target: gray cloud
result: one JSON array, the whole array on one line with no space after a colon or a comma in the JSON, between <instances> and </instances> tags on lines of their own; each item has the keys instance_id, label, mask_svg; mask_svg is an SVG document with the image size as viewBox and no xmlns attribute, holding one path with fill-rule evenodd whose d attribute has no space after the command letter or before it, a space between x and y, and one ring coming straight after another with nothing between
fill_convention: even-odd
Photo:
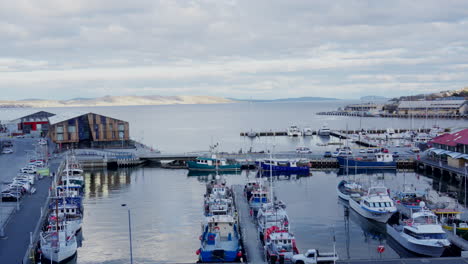
<instances>
[{"instance_id":1,"label":"gray cloud","mask_svg":"<svg viewBox=\"0 0 468 264\"><path fill-rule=\"evenodd\" d=\"M464 1L281 1L277 0L245 1L204 0L200 1L100 0L73 1L53 0L38 1L20 0L0 2L0 87L4 99L15 99L27 97L43 97L64 98L113 94L160 94L164 95L197 94L250 98L274 98L288 96L326 96L353 98L368 94L393 96L465 87L468 80L468 33L468 2Z\"/></svg>"}]
</instances>

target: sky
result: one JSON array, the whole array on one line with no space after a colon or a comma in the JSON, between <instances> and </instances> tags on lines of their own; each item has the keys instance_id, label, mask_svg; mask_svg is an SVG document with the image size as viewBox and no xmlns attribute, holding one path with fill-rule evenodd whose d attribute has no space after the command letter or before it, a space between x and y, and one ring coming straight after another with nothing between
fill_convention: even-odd
<instances>
[{"instance_id":1,"label":"sky","mask_svg":"<svg viewBox=\"0 0 468 264\"><path fill-rule=\"evenodd\" d=\"M352 99L367 95L376 95L390 97L457 89L468 86L468 1L436 0L389 1L321 0L199 0L164 0L16 0L0 2L0 100L13 100L29 98L62 99L111 95L206 95L247 99L270 99L290 97L315 96Z\"/></svg>"}]
</instances>

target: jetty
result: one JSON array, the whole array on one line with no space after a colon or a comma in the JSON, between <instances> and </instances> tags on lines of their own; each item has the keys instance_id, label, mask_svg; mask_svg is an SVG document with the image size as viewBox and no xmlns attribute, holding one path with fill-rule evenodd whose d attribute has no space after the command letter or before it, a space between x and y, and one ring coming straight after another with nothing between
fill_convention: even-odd
<instances>
[{"instance_id":1,"label":"jetty","mask_svg":"<svg viewBox=\"0 0 468 264\"><path fill-rule=\"evenodd\" d=\"M330 130L332 136L339 137L344 139L348 138L348 135L357 134L361 132L365 132L368 134L383 134L387 132L387 128L383 129L365 129L337 130ZM272 136L288 136L287 131L275 131L269 130L271 131L258 131L260 132L252 131L255 133L255 137ZM411 129L402 128L400 129L394 129L395 133L404 133L410 131ZM240 136L245 137L243 136L248 136L253 132L240 132ZM428 133L430 129L417 129L418 132ZM312 130L312 135L317 135L318 129ZM307 136L302 135L306 138Z\"/></svg>"},{"instance_id":2,"label":"jetty","mask_svg":"<svg viewBox=\"0 0 468 264\"><path fill-rule=\"evenodd\" d=\"M239 224L241 228L241 232L245 249L244 250L248 263L253 263L258 264L265 263L264 257L263 248L259 239L257 229L249 213L250 209L246 199L244 196L243 187L242 185L233 185L232 187L234 194L240 223Z\"/></svg>"}]
</instances>

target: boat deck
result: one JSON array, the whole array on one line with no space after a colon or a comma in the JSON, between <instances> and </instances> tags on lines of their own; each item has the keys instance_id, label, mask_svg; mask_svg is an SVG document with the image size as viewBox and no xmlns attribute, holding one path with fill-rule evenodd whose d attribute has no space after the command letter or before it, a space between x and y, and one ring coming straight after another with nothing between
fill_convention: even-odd
<instances>
[{"instance_id":1,"label":"boat deck","mask_svg":"<svg viewBox=\"0 0 468 264\"><path fill-rule=\"evenodd\" d=\"M257 229L250 215L249 210L250 209L246 199L244 196L243 187L242 185L233 185L232 188L234 192L235 196L235 200L239 216L241 232L243 238L243 242L245 250L247 257L248 263L265 263L263 253L263 248L257 234Z\"/></svg>"}]
</instances>

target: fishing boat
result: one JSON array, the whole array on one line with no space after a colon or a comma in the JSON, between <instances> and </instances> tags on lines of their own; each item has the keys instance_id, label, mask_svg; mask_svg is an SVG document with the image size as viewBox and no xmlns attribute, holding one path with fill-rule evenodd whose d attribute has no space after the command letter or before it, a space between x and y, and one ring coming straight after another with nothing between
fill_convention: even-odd
<instances>
[{"instance_id":1,"label":"fishing boat","mask_svg":"<svg viewBox=\"0 0 468 264\"><path fill-rule=\"evenodd\" d=\"M233 214L234 210L232 192L228 186L227 188L225 181L221 179L219 175L217 175L216 180L211 182L212 183L207 184L207 191L205 195L204 208L205 216L220 215L224 215Z\"/></svg>"},{"instance_id":2,"label":"fishing boat","mask_svg":"<svg viewBox=\"0 0 468 264\"><path fill-rule=\"evenodd\" d=\"M293 234L286 229L282 229L277 226L272 226L265 231L264 240L265 241L264 252L266 259L268 263L287 263L292 261L292 256L299 254L296 244L295 238Z\"/></svg>"},{"instance_id":3,"label":"fishing boat","mask_svg":"<svg viewBox=\"0 0 468 264\"><path fill-rule=\"evenodd\" d=\"M396 162L393 158L392 154L388 153L378 153L374 155L376 156L366 158L360 157L350 157L336 156L338 162L340 167L344 167L348 166L350 167L365 168L396 168Z\"/></svg>"},{"instance_id":4,"label":"fishing boat","mask_svg":"<svg viewBox=\"0 0 468 264\"><path fill-rule=\"evenodd\" d=\"M267 203L270 201L269 194L265 187L264 186L260 186L251 191L249 202L249 205L252 211L252 215L256 216L257 211L262 207L262 205Z\"/></svg>"},{"instance_id":5,"label":"fishing boat","mask_svg":"<svg viewBox=\"0 0 468 264\"><path fill-rule=\"evenodd\" d=\"M358 213L364 217L378 222L386 223L388 220L397 210L392 199L390 197L388 193L388 189L383 186L377 186L368 188L367 194L361 197L356 197L350 196L349 203L350 207Z\"/></svg>"},{"instance_id":6,"label":"fishing boat","mask_svg":"<svg viewBox=\"0 0 468 264\"><path fill-rule=\"evenodd\" d=\"M426 196L425 192L420 192L406 188L404 190L396 193L394 199L397 209L399 212L407 217L411 217L411 214L422 209L420 205L422 201L426 206L429 202Z\"/></svg>"},{"instance_id":7,"label":"fishing boat","mask_svg":"<svg viewBox=\"0 0 468 264\"><path fill-rule=\"evenodd\" d=\"M291 137L297 137L302 136L302 132L297 126L293 125L289 127L287 131L287 135Z\"/></svg>"},{"instance_id":8,"label":"fishing boat","mask_svg":"<svg viewBox=\"0 0 468 264\"><path fill-rule=\"evenodd\" d=\"M440 257L444 251L450 244L446 234L441 225L438 221L436 215L431 211L424 208L424 202L421 203L422 210L417 212L413 213L411 218L403 221L403 220L396 224L387 224L387 233L401 245L408 250L421 255L435 257Z\"/></svg>"},{"instance_id":9,"label":"fishing boat","mask_svg":"<svg viewBox=\"0 0 468 264\"><path fill-rule=\"evenodd\" d=\"M242 256L241 245L239 240L240 238L237 219L236 219L231 215L214 215L206 218L206 222L202 224L202 235L200 238L201 242L201 246L196 252L199 256L199 262L214 262L218 263L223 262L238 262Z\"/></svg>"},{"instance_id":10,"label":"fishing boat","mask_svg":"<svg viewBox=\"0 0 468 264\"><path fill-rule=\"evenodd\" d=\"M81 230L83 214L82 213L82 208L80 204L76 204L73 200L68 203L66 199L59 199L51 203L49 207L52 209L49 218L49 223L57 221L62 221L66 222L68 231L74 234ZM59 203L56 206L55 203ZM52 208L56 207L55 210Z\"/></svg>"},{"instance_id":11,"label":"fishing boat","mask_svg":"<svg viewBox=\"0 0 468 264\"><path fill-rule=\"evenodd\" d=\"M60 221L60 219L56 219L54 222L50 222L46 230L40 233L40 246L42 254L42 257L46 259L45 263L62 263L67 261L74 257L77 251L78 246L75 234L69 230L66 221ZM58 200L55 204L56 206L56 215L58 215ZM51 223L55 224L52 227Z\"/></svg>"},{"instance_id":12,"label":"fishing boat","mask_svg":"<svg viewBox=\"0 0 468 264\"><path fill-rule=\"evenodd\" d=\"M359 198L365 195L365 191L361 185L354 181L348 180L350 181L343 180L342 179L337 186L337 193L340 198L347 201L351 198L349 197Z\"/></svg>"},{"instance_id":13,"label":"fishing boat","mask_svg":"<svg viewBox=\"0 0 468 264\"><path fill-rule=\"evenodd\" d=\"M260 240L264 243L264 234L268 228L275 226L285 230L290 230L290 224L288 215L285 209L286 208L285 204L280 201L272 203L267 203L262 205L257 214L257 226Z\"/></svg>"},{"instance_id":14,"label":"fishing boat","mask_svg":"<svg viewBox=\"0 0 468 264\"><path fill-rule=\"evenodd\" d=\"M258 162L264 171L268 171L272 170L274 172L297 173L300 174L309 174L310 172L310 167L308 166L303 166L299 165L297 160L284 160L270 159L266 159Z\"/></svg>"},{"instance_id":15,"label":"fishing boat","mask_svg":"<svg viewBox=\"0 0 468 264\"><path fill-rule=\"evenodd\" d=\"M317 134L320 136L330 136L331 131L329 127L327 125L323 125L318 131Z\"/></svg>"},{"instance_id":16,"label":"fishing boat","mask_svg":"<svg viewBox=\"0 0 468 264\"><path fill-rule=\"evenodd\" d=\"M187 165L189 170L202 171L217 171L215 170L224 171L240 171L241 167L241 164L237 162L224 159L216 158L216 156L210 157L212 158L199 157L194 161L187 161Z\"/></svg>"}]
</instances>

